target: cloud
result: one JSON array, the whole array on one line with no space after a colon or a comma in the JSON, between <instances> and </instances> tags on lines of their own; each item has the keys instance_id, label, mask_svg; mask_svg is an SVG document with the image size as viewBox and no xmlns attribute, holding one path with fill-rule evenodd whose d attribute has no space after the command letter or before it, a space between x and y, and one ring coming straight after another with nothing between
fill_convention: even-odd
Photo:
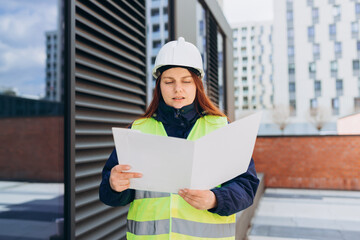
<instances>
[{"instance_id":1,"label":"cloud","mask_svg":"<svg viewBox=\"0 0 360 240\"><path fill-rule=\"evenodd\" d=\"M0 74L12 71L24 70L28 68L44 68L45 66L46 55L45 52L45 47L43 46L30 47L16 48L12 46L4 44L0 42Z\"/></svg>"},{"instance_id":2,"label":"cloud","mask_svg":"<svg viewBox=\"0 0 360 240\"><path fill-rule=\"evenodd\" d=\"M44 95L46 51L45 44L46 43L45 32L48 31L56 30L57 26L57 17L58 13L57 6L57 0L11 0L0 4L0 86L4 86L17 88L20 94Z\"/></svg>"}]
</instances>

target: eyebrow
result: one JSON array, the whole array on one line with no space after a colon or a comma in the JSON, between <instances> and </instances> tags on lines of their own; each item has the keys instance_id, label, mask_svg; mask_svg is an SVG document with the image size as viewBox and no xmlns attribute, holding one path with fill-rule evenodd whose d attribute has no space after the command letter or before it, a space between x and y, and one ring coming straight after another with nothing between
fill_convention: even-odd
<instances>
[{"instance_id":1,"label":"eyebrow","mask_svg":"<svg viewBox=\"0 0 360 240\"><path fill-rule=\"evenodd\" d=\"M164 76L163 79L167 78L170 79L174 80L176 79L170 76ZM180 78L182 79L192 77L190 74L189 76L186 76Z\"/></svg>"}]
</instances>

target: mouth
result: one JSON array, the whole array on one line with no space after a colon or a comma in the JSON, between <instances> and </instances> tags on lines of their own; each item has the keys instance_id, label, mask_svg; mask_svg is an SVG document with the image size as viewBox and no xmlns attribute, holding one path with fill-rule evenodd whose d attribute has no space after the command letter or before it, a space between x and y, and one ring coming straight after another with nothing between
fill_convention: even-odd
<instances>
[{"instance_id":1,"label":"mouth","mask_svg":"<svg viewBox=\"0 0 360 240\"><path fill-rule=\"evenodd\" d=\"M172 98L173 100L178 101L185 99L185 97L176 97Z\"/></svg>"}]
</instances>

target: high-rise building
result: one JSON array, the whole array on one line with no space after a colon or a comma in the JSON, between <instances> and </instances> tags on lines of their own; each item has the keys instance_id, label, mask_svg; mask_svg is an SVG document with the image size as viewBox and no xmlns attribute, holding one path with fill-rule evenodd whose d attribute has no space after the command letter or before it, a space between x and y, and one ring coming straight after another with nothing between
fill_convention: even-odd
<instances>
[{"instance_id":1,"label":"high-rise building","mask_svg":"<svg viewBox=\"0 0 360 240\"><path fill-rule=\"evenodd\" d=\"M327 1L313 0L302 1L286 0L275 0L274 5L274 32L273 36L274 58L274 105L285 105L290 107L290 122L286 130L290 133L312 133L316 130L309 120L313 115L322 116L323 121L327 122L322 129L326 131L336 132L336 118L353 113L360 106L360 68L359 64L360 40L359 33L360 3L356 1L344 0L331 0Z\"/></svg>"},{"instance_id":2,"label":"high-rise building","mask_svg":"<svg viewBox=\"0 0 360 240\"><path fill-rule=\"evenodd\" d=\"M247 22L245 23L232 24L233 34L234 76L235 98L235 117L239 118L243 112L250 110L261 109L271 109L273 106L273 86L272 43L272 22Z\"/></svg>"},{"instance_id":3,"label":"high-rise building","mask_svg":"<svg viewBox=\"0 0 360 240\"><path fill-rule=\"evenodd\" d=\"M156 57L160 49L165 43L169 41L168 20L168 0L146 0L147 22L147 83L148 81L147 90L147 102L150 103L153 95L152 93L155 86L155 80L152 75L152 69L153 69Z\"/></svg>"},{"instance_id":4,"label":"high-rise building","mask_svg":"<svg viewBox=\"0 0 360 240\"><path fill-rule=\"evenodd\" d=\"M63 0L58 0L58 9L57 30L45 32L46 38L46 76L45 83L46 81L45 94L45 99L51 101L64 102L64 71L63 67L64 63L64 18L63 14L64 8L64 4Z\"/></svg>"},{"instance_id":5,"label":"high-rise building","mask_svg":"<svg viewBox=\"0 0 360 240\"><path fill-rule=\"evenodd\" d=\"M57 46L58 40L57 41L58 35L58 31L49 31L45 33L46 37L46 78L45 99L52 101L57 101L59 93L57 89L59 85L58 78L58 71L57 60L58 50Z\"/></svg>"}]
</instances>

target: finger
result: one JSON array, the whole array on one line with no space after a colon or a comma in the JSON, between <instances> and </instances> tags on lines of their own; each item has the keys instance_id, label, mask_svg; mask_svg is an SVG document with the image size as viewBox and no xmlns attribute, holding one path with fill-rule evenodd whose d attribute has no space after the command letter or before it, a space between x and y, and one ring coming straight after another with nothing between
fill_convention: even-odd
<instances>
[{"instance_id":1,"label":"finger","mask_svg":"<svg viewBox=\"0 0 360 240\"><path fill-rule=\"evenodd\" d=\"M118 192L121 192L126 190L130 188L130 184L126 185L118 186L116 186L114 190Z\"/></svg>"},{"instance_id":2,"label":"finger","mask_svg":"<svg viewBox=\"0 0 360 240\"><path fill-rule=\"evenodd\" d=\"M141 178L142 176L142 174L141 173L133 172L123 172L119 177L119 179L124 179L137 178Z\"/></svg>"},{"instance_id":3,"label":"finger","mask_svg":"<svg viewBox=\"0 0 360 240\"><path fill-rule=\"evenodd\" d=\"M121 172L130 170L132 168L128 165L116 165L113 169L117 172Z\"/></svg>"},{"instance_id":4,"label":"finger","mask_svg":"<svg viewBox=\"0 0 360 240\"><path fill-rule=\"evenodd\" d=\"M192 205L193 204L197 203L199 199L198 197L191 194L190 195L188 189L183 189L179 191L179 195L186 201L190 204Z\"/></svg>"},{"instance_id":5,"label":"finger","mask_svg":"<svg viewBox=\"0 0 360 240\"><path fill-rule=\"evenodd\" d=\"M201 198L202 198L203 194L204 193L200 190L183 189L182 189L178 192L181 192L181 196L182 195L194 200Z\"/></svg>"},{"instance_id":6,"label":"finger","mask_svg":"<svg viewBox=\"0 0 360 240\"><path fill-rule=\"evenodd\" d=\"M110 181L110 187L114 190L118 192L121 192L125 190L130 187L130 181L128 180L119 180L115 181Z\"/></svg>"}]
</instances>

